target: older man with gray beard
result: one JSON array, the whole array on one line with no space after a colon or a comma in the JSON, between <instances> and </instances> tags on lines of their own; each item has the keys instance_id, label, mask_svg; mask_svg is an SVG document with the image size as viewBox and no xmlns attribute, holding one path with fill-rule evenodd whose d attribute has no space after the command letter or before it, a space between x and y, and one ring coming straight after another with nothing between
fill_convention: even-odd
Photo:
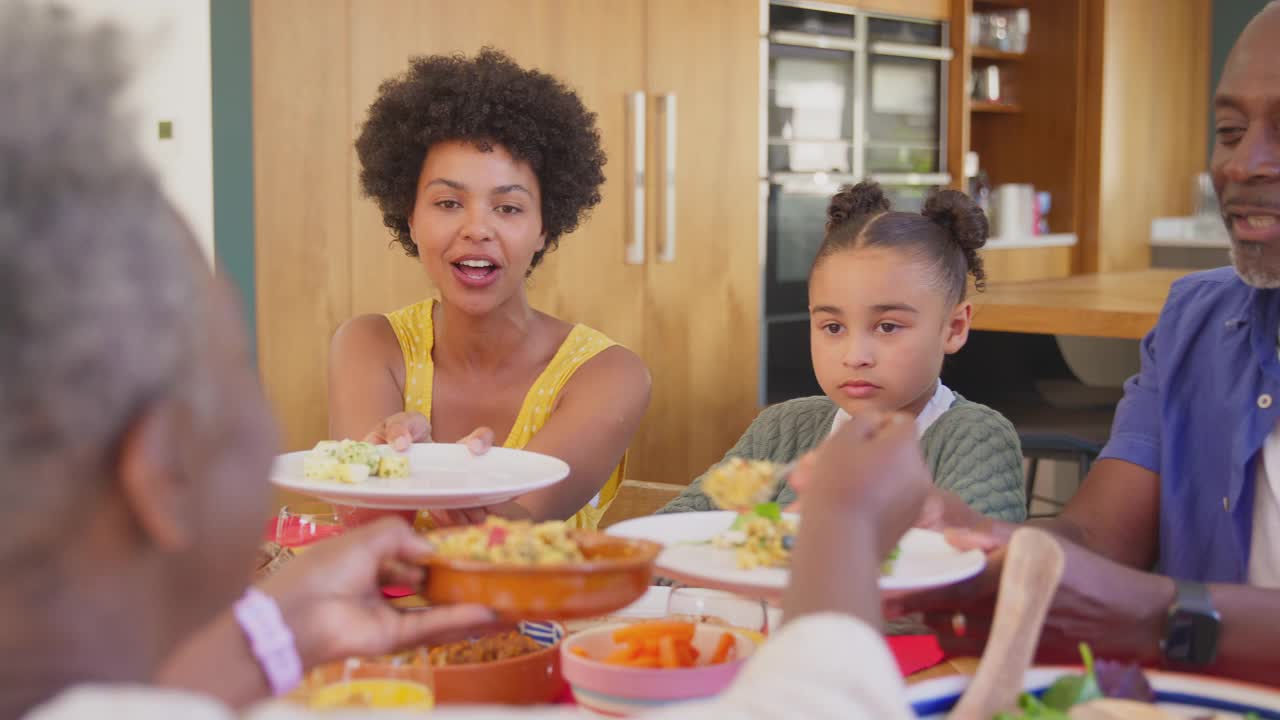
<instances>
[{"instance_id":1,"label":"older man with gray beard","mask_svg":"<svg viewBox=\"0 0 1280 720\"><path fill-rule=\"evenodd\" d=\"M1127 382L1109 442L1080 489L1058 518L1034 523L1058 534L1068 549L1068 569L1042 638L1042 657L1073 660L1079 641L1090 641L1096 653L1280 684L1280 291L1280 3L1272 2L1246 27L1228 59L1214 99L1216 137L1210 167L1231 240L1233 266L1189 275L1174 284L1156 327L1141 344L1141 372ZM902 609L932 611L931 620L957 649L974 650L984 639L990 616L993 574L977 581L909 600ZM923 522L976 529L963 542L995 550L1012 526L977 517L953 499L936 493Z\"/></svg>"}]
</instances>

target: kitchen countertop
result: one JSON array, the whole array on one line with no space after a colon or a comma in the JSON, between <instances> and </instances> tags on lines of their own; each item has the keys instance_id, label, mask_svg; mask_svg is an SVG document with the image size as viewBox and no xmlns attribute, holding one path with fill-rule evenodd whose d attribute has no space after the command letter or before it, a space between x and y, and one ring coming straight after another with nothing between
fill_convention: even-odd
<instances>
[{"instance_id":1,"label":"kitchen countertop","mask_svg":"<svg viewBox=\"0 0 1280 720\"><path fill-rule=\"evenodd\" d=\"M1148 269L1139 271L1081 275L1058 279L1008 283L992 283L983 293L973 293L971 299L974 305L972 328L976 330L1134 339L1141 339L1155 325L1172 283L1190 271L1183 269Z\"/></svg>"}]
</instances>

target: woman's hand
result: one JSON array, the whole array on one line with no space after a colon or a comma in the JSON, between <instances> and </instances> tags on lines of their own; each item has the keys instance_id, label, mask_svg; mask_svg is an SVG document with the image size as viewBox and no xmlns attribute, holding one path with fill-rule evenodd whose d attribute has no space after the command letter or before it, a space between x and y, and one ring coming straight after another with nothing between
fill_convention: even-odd
<instances>
[{"instance_id":1,"label":"woman's hand","mask_svg":"<svg viewBox=\"0 0 1280 720\"><path fill-rule=\"evenodd\" d=\"M384 420L365 437L363 441L378 444L387 444L401 452L408 450L412 443L432 441L429 422L425 416L416 412L403 412L392 415ZM514 502L487 508L473 508L457 510L435 510L429 512L436 527L475 524L481 523L488 514L496 514L515 519L529 515L518 506L508 508ZM354 507L334 504L335 509L344 527L355 527L368 524L380 518L390 515L402 517L412 524L417 511L393 511ZM494 444L494 431L482 426L457 442L466 446L473 456L484 455Z\"/></svg>"},{"instance_id":2,"label":"woman's hand","mask_svg":"<svg viewBox=\"0 0 1280 720\"><path fill-rule=\"evenodd\" d=\"M399 452L407 451L413 443L431 443L432 439L430 422L424 414L416 412L398 412L384 419L363 438L364 441L376 444L387 444Z\"/></svg>"},{"instance_id":3,"label":"woman's hand","mask_svg":"<svg viewBox=\"0 0 1280 720\"><path fill-rule=\"evenodd\" d=\"M400 412L385 418L363 438L364 442L389 445L398 452L406 452L413 443L433 443L430 421L420 412ZM456 442L467 447L473 455L484 455L493 445L495 436L493 431L486 427L480 427Z\"/></svg>"},{"instance_id":4,"label":"woman's hand","mask_svg":"<svg viewBox=\"0 0 1280 720\"><path fill-rule=\"evenodd\" d=\"M529 512L514 502L508 502L496 505L471 508L445 509L430 510L428 513L435 527L444 527L481 524L489 514L498 515L512 519L526 519L530 517ZM485 454L494 445L494 431L482 426L460 440L458 444L465 445L472 454L477 456Z\"/></svg>"}]
</instances>

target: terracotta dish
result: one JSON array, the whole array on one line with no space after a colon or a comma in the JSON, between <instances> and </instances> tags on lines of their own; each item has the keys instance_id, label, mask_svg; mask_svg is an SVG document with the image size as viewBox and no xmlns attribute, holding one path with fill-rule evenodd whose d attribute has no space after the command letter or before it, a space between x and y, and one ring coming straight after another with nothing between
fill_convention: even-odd
<instances>
[{"instance_id":1,"label":"terracotta dish","mask_svg":"<svg viewBox=\"0 0 1280 720\"><path fill-rule=\"evenodd\" d=\"M475 603L490 607L506 620L536 619L557 620L601 616L625 607L642 596L652 581L654 560L663 547L656 542L610 536L597 531L574 530L569 533L582 550L585 560L553 565L500 564L473 559L450 559L429 555L422 561L429 569L427 582L422 594L430 604L452 604Z\"/></svg>"}]
</instances>

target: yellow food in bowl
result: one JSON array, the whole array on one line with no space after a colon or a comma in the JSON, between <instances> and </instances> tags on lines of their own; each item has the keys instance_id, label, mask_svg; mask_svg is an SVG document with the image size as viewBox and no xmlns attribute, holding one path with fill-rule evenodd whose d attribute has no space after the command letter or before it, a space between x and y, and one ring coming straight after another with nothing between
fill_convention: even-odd
<instances>
[{"instance_id":1,"label":"yellow food in bowl","mask_svg":"<svg viewBox=\"0 0 1280 720\"><path fill-rule=\"evenodd\" d=\"M431 688L420 683L403 680L385 679L360 679L336 683L319 688L310 694L308 704L311 709L322 710L349 708L431 710L434 706L434 698Z\"/></svg>"},{"instance_id":2,"label":"yellow food in bowl","mask_svg":"<svg viewBox=\"0 0 1280 720\"><path fill-rule=\"evenodd\" d=\"M562 521L552 521L535 524L528 521L511 521L491 515L483 524L459 529L451 529L429 533L426 537L434 544L436 554L444 558L486 561L498 564L529 565L554 565L585 560L582 550L569 534L569 530Z\"/></svg>"}]
</instances>

